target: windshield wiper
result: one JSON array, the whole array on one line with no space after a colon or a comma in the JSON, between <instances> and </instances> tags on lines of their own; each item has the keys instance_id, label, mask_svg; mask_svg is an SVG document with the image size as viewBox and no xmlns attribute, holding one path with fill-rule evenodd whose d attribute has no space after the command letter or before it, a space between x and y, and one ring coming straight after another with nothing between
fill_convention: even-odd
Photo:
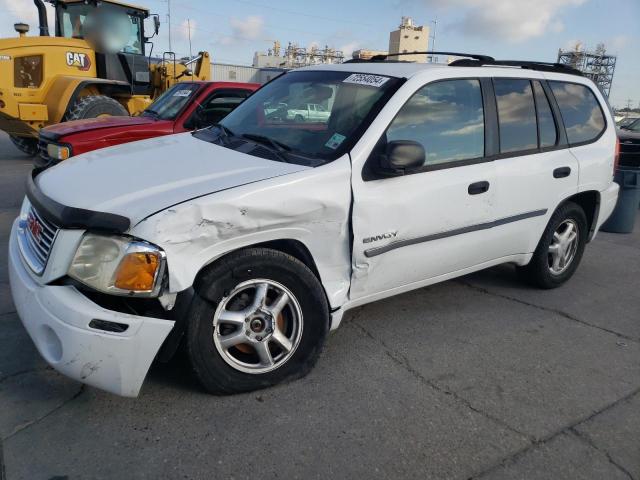
<instances>
[{"instance_id":1,"label":"windshield wiper","mask_svg":"<svg viewBox=\"0 0 640 480\"><path fill-rule=\"evenodd\" d=\"M279 141L266 136L257 134L246 133L241 135L241 137L264 145L270 146L281 160L288 163L287 153L291 151L291 147Z\"/></svg>"},{"instance_id":2,"label":"windshield wiper","mask_svg":"<svg viewBox=\"0 0 640 480\"><path fill-rule=\"evenodd\" d=\"M232 131L227 127L219 123L216 123L209 126L219 129L221 133L220 137L221 137L228 141L230 137L232 137L236 136L233 131Z\"/></svg>"}]
</instances>

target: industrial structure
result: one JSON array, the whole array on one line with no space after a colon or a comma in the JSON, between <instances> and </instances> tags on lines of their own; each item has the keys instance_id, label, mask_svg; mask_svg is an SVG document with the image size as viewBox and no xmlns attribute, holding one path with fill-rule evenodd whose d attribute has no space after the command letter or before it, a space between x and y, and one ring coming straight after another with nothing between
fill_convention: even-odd
<instances>
[{"instance_id":1,"label":"industrial structure","mask_svg":"<svg viewBox=\"0 0 640 480\"><path fill-rule=\"evenodd\" d=\"M423 52L428 50L429 36L429 28L424 26L419 26L415 25L411 17L402 17L401 22L397 30L391 32L389 36L389 54L400 53ZM428 60L426 54L417 54L415 55L404 55L402 60L424 63Z\"/></svg>"},{"instance_id":2,"label":"industrial structure","mask_svg":"<svg viewBox=\"0 0 640 480\"><path fill-rule=\"evenodd\" d=\"M383 56L401 53L422 52L428 51L429 41L429 27L415 25L414 20L410 17L402 17L401 22L397 30L390 32L388 50L359 49L352 53L352 59L367 60L377 55ZM414 55L402 55L402 61L425 63L427 60L427 54L418 54Z\"/></svg>"},{"instance_id":3,"label":"industrial structure","mask_svg":"<svg viewBox=\"0 0 640 480\"><path fill-rule=\"evenodd\" d=\"M268 50L266 54L258 52L254 54L253 66L256 68L283 68L287 69L319 64L331 64L342 63L344 60L344 53L328 46L321 48L315 45L308 48L299 46L295 43L289 42L285 49L281 49L281 45L279 41L275 41L272 48Z\"/></svg>"},{"instance_id":4,"label":"industrial structure","mask_svg":"<svg viewBox=\"0 0 640 480\"><path fill-rule=\"evenodd\" d=\"M558 63L568 65L579 70L586 76L594 81L598 86L605 96L609 96L614 74L617 56L606 54L605 44L598 44L594 51L588 51L582 48L582 44L578 43L573 50L566 50L560 49L558 53Z\"/></svg>"},{"instance_id":5,"label":"industrial structure","mask_svg":"<svg viewBox=\"0 0 640 480\"><path fill-rule=\"evenodd\" d=\"M382 55L386 56L389 52L386 50L359 49L352 52L352 58L360 60L369 60L373 57L378 55Z\"/></svg>"}]
</instances>

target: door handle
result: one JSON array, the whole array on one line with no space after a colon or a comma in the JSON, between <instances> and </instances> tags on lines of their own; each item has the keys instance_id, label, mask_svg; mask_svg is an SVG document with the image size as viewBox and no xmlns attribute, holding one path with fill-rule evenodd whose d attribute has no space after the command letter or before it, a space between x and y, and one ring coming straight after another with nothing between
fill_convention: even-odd
<instances>
[{"instance_id":1,"label":"door handle","mask_svg":"<svg viewBox=\"0 0 640 480\"><path fill-rule=\"evenodd\" d=\"M489 182L485 181L479 181L481 182L476 182L469 185L468 190L468 194L471 195L475 195L485 193L489 190L490 184Z\"/></svg>"},{"instance_id":2,"label":"door handle","mask_svg":"<svg viewBox=\"0 0 640 480\"><path fill-rule=\"evenodd\" d=\"M558 179L559 178L564 178L568 177L571 173L571 168L569 167L559 167L561 168L556 168L553 172L553 174L554 178Z\"/></svg>"}]
</instances>

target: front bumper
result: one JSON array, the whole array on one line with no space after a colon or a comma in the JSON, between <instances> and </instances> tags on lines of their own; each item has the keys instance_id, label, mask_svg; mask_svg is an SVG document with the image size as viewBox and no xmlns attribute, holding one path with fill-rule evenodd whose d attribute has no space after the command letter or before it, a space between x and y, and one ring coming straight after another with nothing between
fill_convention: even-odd
<instances>
[{"instance_id":1,"label":"front bumper","mask_svg":"<svg viewBox=\"0 0 640 480\"><path fill-rule=\"evenodd\" d=\"M173 328L174 321L131 315L105 309L94 303L72 286L40 285L24 265L17 243L16 221L11 234L9 249L9 270L12 295L19 316L41 355L56 370L73 379L119 395L131 397L137 396L150 366L163 342ZM89 327L91 320L100 320L128 325L125 332L115 333Z\"/></svg>"}]
</instances>

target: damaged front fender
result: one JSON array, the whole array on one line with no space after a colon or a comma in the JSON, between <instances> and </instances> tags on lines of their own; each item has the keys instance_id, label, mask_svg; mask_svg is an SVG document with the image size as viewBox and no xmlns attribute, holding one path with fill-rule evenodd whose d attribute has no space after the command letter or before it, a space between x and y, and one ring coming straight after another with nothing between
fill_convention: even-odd
<instances>
[{"instance_id":1,"label":"damaged front fender","mask_svg":"<svg viewBox=\"0 0 640 480\"><path fill-rule=\"evenodd\" d=\"M346 155L340 159L323 166L249 184L208 195L176 205L145 219L132 229L132 234L162 247L167 255L170 292L177 292L190 288L201 269L232 251L261 243L279 240L295 240L301 242L312 255L331 307L338 308L345 302L349 290L351 270L349 219L351 199L351 174L349 157Z\"/></svg>"}]
</instances>

